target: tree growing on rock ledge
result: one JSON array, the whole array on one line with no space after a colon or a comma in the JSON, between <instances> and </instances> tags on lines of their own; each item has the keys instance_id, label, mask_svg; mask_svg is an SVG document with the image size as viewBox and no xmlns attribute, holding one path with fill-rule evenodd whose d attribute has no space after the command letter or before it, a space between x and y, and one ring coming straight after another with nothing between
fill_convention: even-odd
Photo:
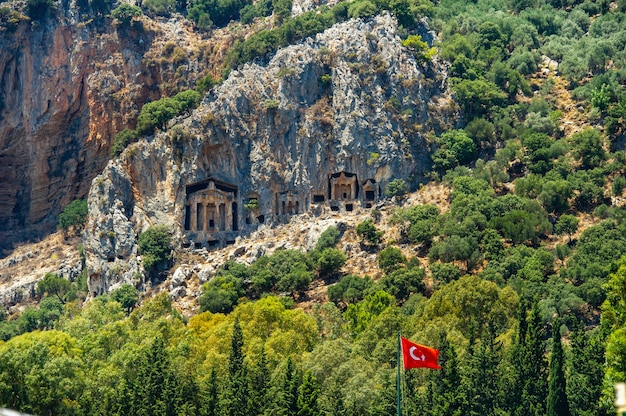
<instances>
[{"instance_id":1,"label":"tree growing on rock ledge","mask_svg":"<svg viewBox=\"0 0 626 416\"><path fill-rule=\"evenodd\" d=\"M84 226L88 213L88 205L86 200L82 199L78 200L75 200L66 206L59 216L59 225L64 232L66 232L72 229L76 232L81 231Z\"/></svg>"},{"instance_id":2,"label":"tree growing on rock ledge","mask_svg":"<svg viewBox=\"0 0 626 416\"><path fill-rule=\"evenodd\" d=\"M138 242L143 259L143 265L146 271L150 273L156 272L165 267L171 258L170 254L171 248L171 235L168 228L163 225L158 225L149 228L144 232L139 235Z\"/></svg>"}]
</instances>

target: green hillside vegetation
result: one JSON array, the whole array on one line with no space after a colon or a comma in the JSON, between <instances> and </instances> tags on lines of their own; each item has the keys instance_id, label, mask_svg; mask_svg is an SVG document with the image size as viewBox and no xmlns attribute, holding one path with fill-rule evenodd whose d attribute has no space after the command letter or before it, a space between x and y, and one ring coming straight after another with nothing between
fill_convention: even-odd
<instances>
[{"instance_id":1,"label":"green hillside vegetation","mask_svg":"<svg viewBox=\"0 0 626 416\"><path fill-rule=\"evenodd\" d=\"M451 188L449 210L431 205L402 205L407 182L396 182L398 207L389 218L401 238L391 242L373 219L354 225L364 249L376 254L383 276L379 279L342 273L346 255L336 247L343 237L337 229L328 229L312 251L281 250L247 265L228 261L203 288L198 314L186 319L173 307L166 293L140 300L131 286L82 304L85 275L73 283L51 274L37 288L43 301L16 316L0 316L0 405L36 414L118 415L395 415L396 333L439 349L441 370L411 370L405 373L404 406L408 414L451 415L613 415L613 383L626 379L626 211L613 203L624 197L626 161L624 150L626 21L625 2L495 0L422 2L364 0L322 8L291 19L286 2L197 2L167 5L185 12L201 29L223 25L240 17L243 24L274 13L277 26L237 42L226 57L225 71L352 17L368 17L387 9L397 16L405 33L405 46L418 52L419 60L432 57L412 31L416 20L426 15L440 35L439 56L450 63L450 84L464 118L464 126L432 138L431 179ZM137 131L120 132L114 155L142 135L166 128L168 120L193 109L201 95L189 93L144 105ZM147 269L168 267L170 239L166 228L144 235ZM313 283L328 285L328 301L305 311L297 306ZM543 55L560 62L558 73L542 73ZM44 3L36 2L31 9L33 20L45 18ZM582 113L562 104L566 95ZM214 84L211 78L200 90L205 91Z\"/></svg>"}]
</instances>

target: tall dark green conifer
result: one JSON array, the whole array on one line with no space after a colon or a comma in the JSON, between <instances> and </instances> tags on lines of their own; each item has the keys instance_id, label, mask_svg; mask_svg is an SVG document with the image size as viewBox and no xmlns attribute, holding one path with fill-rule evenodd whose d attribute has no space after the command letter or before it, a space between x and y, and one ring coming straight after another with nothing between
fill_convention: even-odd
<instances>
[{"instance_id":1,"label":"tall dark green conifer","mask_svg":"<svg viewBox=\"0 0 626 416\"><path fill-rule=\"evenodd\" d=\"M302 385L300 386L298 398L297 402L298 410L297 416L320 416L321 414L318 403L318 399L320 390L316 379L310 371L306 371L304 375Z\"/></svg>"},{"instance_id":2,"label":"tall dark green conifer","mask_svg":"<svg viewBox=\"0 0 626 416\"><path fill-rule=\"evenodd\" d=\"M247 371L244 363L243 344L243 333L238 318L235 318L231 343L231 347L228 364L229 377L228 384L223 395L222 408L222 414L230 416L247 416L248 406L248 394Z\"/></svg>"},{"instance_id":3,"label":"tall dark green conifer","mask_svg":"<svg viewBox=\"0 0 626 416\"><path fill-rule=\"evenodd\" d=\"M435 415L451 415L456 414L461 411L462 404L464 400L462 396L461 384L461 380L458 357L454 346L448 341L446 333L442 332L440 336L439 345L440 354L439 357L439 363L441 370L432 372L430 376L431 380L427 399L424 407L431 412L428 413Z\"/></svg>"},{"instance_id":4,"label":"tall dark green conifer","mask_svg":"<svg viewBox=\"0 0 626 416\"><path fill-rule=\"evenodd\" d=\"M487 416L491 415L502 414L503 403L500 402L501 396L500 391L501 381L500 377L501 345L497 343L490 337L486 337L483 341L468 351L470 355L463 368L463 378L462 382L463 396L466 400L463 415L480 416Z\"/></svg>"},{"instance_id":5,"label":"tall dark green conifer","mask_svg":"<svg viewBox=\"0 0 626 416\"><path fill-rule=\"evenodd\" d=\"M552 351L549 368L549 387L547 405L547 416L571 416L566 394L566 383L564 369L564 355L560 332L560 320L556 318L553 324Z\"/></svg>"},{"instance_id":6,"label":"tall dark green conifer","mask_svg":"<svg viewBox=\"0 0 626 416\"><path fill-rule=\"evenodd\" d=\"M129 375L136 374L132 384L132 391L129 392L128 397L131 402L129 413L131 415L149 416L166 415L176 415L178 411L177 406L181 399L178 387L178 381L171 369L171 361L165 347L163 337L159 335L154 340L150 348L140 359L138 363L132 363L132 368L127 369Z\"/></svg>"},{"instance_id":7,"label":"tall dark green conifer","mask_svg":"<svg viewBox=\"0 0 626 416\"><path fill-rule=\"evenodd\" d=\"M270 375L267 366L267 361L265 351L265 347L263 346L259 360L250 377L251 384L249 392L249 407L248 414L253 415L263 415L267 406L268 396L267 398L267 393L270 381Z\"/></svg>"},{"instance_id":8,"label":"tall dark green conifer","mask_svg":"<svg viewBox=\"0 0 626 416\"><path fill-rule=\"evenodd\" d=\"M288 357L283 386L283 412L282 414L290 416L296 416L298 411L298 392L300 383L299 382L299 376L297 373L297 369L291 357Z\"/></svg>"},{"instance_id":9,"label":"tall dark green conifer","mask_svg":"<svg viewBox=\"0 0 626 416\"><path fill-rule=\"evenodd\" d=\"M569 362L569 369L567 381L567 395L570 406L570 411L573 416L594 416L607 414L600 411L600 398L602 391L604 352L604 345L597 332L590 332L586 331L583 323L579 321L575 325L570 337L571 350Z\"/></svg>"},{"instance_id":10,"label":"tall dark green conifer","mask_svg":"<svg viewBox=\"0 0 626 416\"><path fill-rule=\"evenodd\" d=\"M202 416L216 416L219 408L219 400L218 387L217 372L215 368L216 367L212 367L210 376L208 380L204 384L200 414Z\"/></svg>"},{"instance_id":11,"label":"tall dark green conifer","mask_svg":"<svg viewBox=\"0 0 626 416\"><path fill-rule=\"evenodd\" d=\"M512 361L516 377L515 388L515 395L513 403L513 414L517 416L544 416L547 396L547 364L545 356L544 339L544 332L539 314L538 303L534 302L528 318L524 317L527 312L522 308L520 316L520 325L518 335L518 344L513 350ZM522 303L524 308L526 304Z\"/></svg>"}]
</instances>

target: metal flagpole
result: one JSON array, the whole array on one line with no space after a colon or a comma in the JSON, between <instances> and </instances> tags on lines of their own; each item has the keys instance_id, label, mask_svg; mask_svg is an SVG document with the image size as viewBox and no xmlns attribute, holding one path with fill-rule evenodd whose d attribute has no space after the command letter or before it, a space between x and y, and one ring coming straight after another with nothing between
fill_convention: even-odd
<instances>
[{"instance_id":1,"label":"metal flagpole","mask_svg":"<svg viewBox=\"0 0 626 416\"><path fill-rule=\"evenodd\" d=\"M400 331L398 331L398 335L397 358L397 416L401 416L401 384L400 386L401 378L400 368L401 364L401 348Z\"/></svg>"}]
</instances>

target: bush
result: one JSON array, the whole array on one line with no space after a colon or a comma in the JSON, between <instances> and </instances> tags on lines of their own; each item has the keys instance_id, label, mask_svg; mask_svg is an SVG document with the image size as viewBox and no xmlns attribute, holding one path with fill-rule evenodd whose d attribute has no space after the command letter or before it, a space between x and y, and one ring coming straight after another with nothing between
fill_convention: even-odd
<instances>
[{"instance_id":1,"label":"bush","mask_svg":"<svg viewBox=\"0 0 626 416\"><path fill-rule=\"evenodd\" d=\"M179 114L181 110L179 102L171 98L164 98L159 100L147 103L141 109L137 122L137 131L141 134L152 134L157 127L163 130L165 130L167 122Z\"/></svg>"},{"instance_id":2,"label":"bush","mask_svg":"<svg viewBox=\"0 0 626 416\"><path fill-rule=\"evenodd\" d=\"M196 91L197 91L201 94L203 94L210 90L215 85L219 84L220 80L216 80L211 74L208 74L197 82L196 87Z\"/></svg>"},{"instance_id":3,"label":"bush","mask_svg":"<svg viewBox=\"0 0 626 416\"><path fill-rule=\"evenodd\" d=\"M124 284L119 288L113 291L110 296L112 300L119 302L126 311L128 315L134 309L138 301L139 297L138 290L133 286L129 284Z\"/></svg>"},{"instance_id":4,"label":"bush","mask_svg":"<svg viewBox=\"0 0 626 416\"><path fill-rule=\"evenodd\" d=\"M436 262L429 265L433 278L436 283L448 283L455 280L459 279L461 275L461 270L456 265L449 263L442 263Z\"/></svg>"},{"instance_id":5,"label":"bush","mask_svg":"<svg viewBox=\"0 0 626 416\"><path fill-rule=\"evenodd\" d=\"M197 107L201 101L202 97L200 93L194 90L188 90L177 93L173 98L179 103L179 114L185 113Z\"/></svg>"},{"instance_id":6,"label":"bush","mask_svg":"<svg viewBox=\"0 0 626 416\"><path fill-rule=\"evenodd\" d=\"M217 276L203 286L203 293L198 299L202 311L208 311L214 313L230 313L238 303L238 299L244 295L242 284L242 279L230 274L226 274Z\"/></svg>"},{"instance_id":7,"label":"bush","mask_svg":"<svg viewBox=\"0 0 626 416\"><path fill-rule=\"evenodd\" d=\"M353 2L348 9L348 17L353 18L368 17L373 15L377 12L377 8L373 3L368 0L363 0L361 1Z\"/></svg>"},{"instance_id":8,"label":"bush","mask_svg":"<svg viewBox=\"0 0 626 416\"><path fill-rule=\"evenodd\" d=\"M143 259L143 265L146 270L150 272L155 271L160 267L166 264L170 260L171 242L171 236L168 228L162 225L158 225L149 228L144 232L139 235L138 243Z\"/></svg>"},{"instance_id":9,"label":"bush","mask_svg":"<svg viewBox=\"0 0 626 416\"><path fill-rule=\"evenodd\" d=\"M477 150L474 141L469 137L465 131L461 130L453 130L443 134L438 140L439 149L436 150L431 157L433 164L433 168L441 171L445 171L461 164L467 163L471 161Z\"/></svg>"},{"instance_id":10,"label":"bush","mask_svg":"<svg viewBox=\"0 0 626 416\"><path fill-rule=\"evenodd\" d=\"M80 230L84 227L88 212L88 206L87 201L83 199L73 201L65 207L63 211L59 215L59 226L65 231L69 230L72 226L76 230Z\"/></svg>"},{"instance_id":11,"label":"bush","mask_svg":"<svg viewBox=\"0 0 626 416\"><path fill-rule=\"evenodd\" d=\"M375 245L379 244L384 233L383 231L378 231L376 228L372 219L370 217L364 221L358 224L356 230L357 235L361 238L361 241L369 245Z\"/></svg>"},{"instance_id":12,"label":"bush","mask_svg":"<svg viewBox=\"0 0 626 416\"><path fill-rule=\"evenodd\" d=\"M425 271L421 267L405 268L404 267L393 271L382 278L380 282L384 290L394 296L400 302L405 301L413 294L418 293L423 291L424 287L423 279L425 275Z\"/></svg>"},{"instance_id":13,"label":"bush","mask_svg":"<svg viewBox=\"0 0 626 416\"><path fill-rule=\"evenodd\" d=\"M252 282L251 292L257 296L268 291L273 290L292 293L304 291L311 282L313 275L311 259L305 254L295 250L280 250L269 256L264 256L258 259L250 268L250 278Z\"/></svg>"},{"instance_id":14,"label":"bush","mask_svg":"<svg viewBox=\"0 0 626 416\"><path fill-rule=\"evenodd\" d=\"M403 179L393 179L388 185L386 191L386 195L389 197L403 197L408 191L408 186Z\"/></svg>"},{"instance_id":15,"label":"bush","mask_svg":"<svg viewBox=\"0 0 626 416\"><path fill-rule=\"evenodd\" d=\"M342 302L349 303L355 303L363 299L367 290L376 284L367 276L363 278L355 275L348 275L344 277L337 283L328 287L327 291L330 301L336 303Z\"/></svg>"},{"instance_id":16,"label":"bush","mask_svg":"<svg viewBox=\"0 0 626 416\"><path fill-rule=\"evenodd\" d=\"M345 263L347 259L344 253L340 250L333 248L325 248L320 254L318 258L316 263L317 269L321 278L328 278L338 272Z\"/></svg>"},{"instance_id":17,"label":"bush","mask_svg":"<svg viewBox=\"0 0 626 416\"><path fill-rule=\"evenodd\" d=\"M321 251L327 248L334 248L341 238L341 234L337 227L333 226L329 226L320 236L316 244L315 250Z\"/></svg>"},{"instance_id":18,"label":"bush","mask_svg":"<svg viewBox=\"0 0 626 416\"><path fill-rule=\"evenodd\" d=\"M128 145L137 141L139 136L137 132L133 130L127 128L117 133L114 139L114 143L111 149L111 156L115 157L119 156L122 152Z\"/></svg>"},{"instance_id":19,"label":"bush","mask_svg":"<svg viewBox=\"0 0 626 416\"><path fill-rule=\"evenodd\" d=\"M66 302L68 293L71 288L71 282L68 280L58 276L57 274L50 273L46 273L45 277L37 283L37 293L42 296L45 295L52 296L56 296L59 301L63 304Z\"/></svg>"},{"instance_id":20,"label":"bush","mask_svg":"<svg viewBox=\"0 0 626 416\"><path fill-rule=\"evenodd\" d=\"M143 0L142 5L154 14L162 16L168 16L174 9L175 4L175 0Z\"/></svg>"},{"instance_id":21,"label":"bush","mask_svg":"<svg viewBox=\"0 0 626 416\"><path fill-rule=\"evenodd\" d=\"M437 52L437 48L429 48L427 42L423 41L420 35L412 35L403 40L401 44L412 51L414 56L420 61L424 62L431 61Z\"/></svg>"},{"instance_id":22,"label":"bush","mask_svg":"<svg viewBox=\"0 0 626 416\"><path fill-rule=\"evenodd\" d=\"M130 26L131 21L136 17L140 17L143 13L139 7L131 5L127 3L121 3L117 8L113 10L111 14L113 18L119 21L122 26L126 27Z\"/></svg>"},{"instance_id":23,"label":"bush","mask_svg":"<svg viewBox=\"0 0 626 416\"><path fill-rule=\"evenodd\" d=\"M390 273L406 264L407 260L403 253L396 247L390 246L380 251L378 258L378 262L379 266L386 274Z\"/></svg>"},{"instance_id":24,"label":"bush","mask_svg":"<svg viewBox=\"0 0 626 416\"><path fill-rule=\"evenodd\" d=\"M29 19L28 17L14 10L7 7L0 7L0 32L4 31L3 27L10 32L15 31L20 23L28 21ZM0 111L2 111L3 107L2 101L0 99Z\"/></svg>"},{"instance_id":25,"label":"bush","mask_svg":"<svg viewBox=\"0 0 626 416\"><path fill-rule=\"evenodd\" d=\"M279 107L279 103L277 100L271 99L267 99L264 104L266 110L274 110L278 108Z\"/></svg>"}]
</instances>

